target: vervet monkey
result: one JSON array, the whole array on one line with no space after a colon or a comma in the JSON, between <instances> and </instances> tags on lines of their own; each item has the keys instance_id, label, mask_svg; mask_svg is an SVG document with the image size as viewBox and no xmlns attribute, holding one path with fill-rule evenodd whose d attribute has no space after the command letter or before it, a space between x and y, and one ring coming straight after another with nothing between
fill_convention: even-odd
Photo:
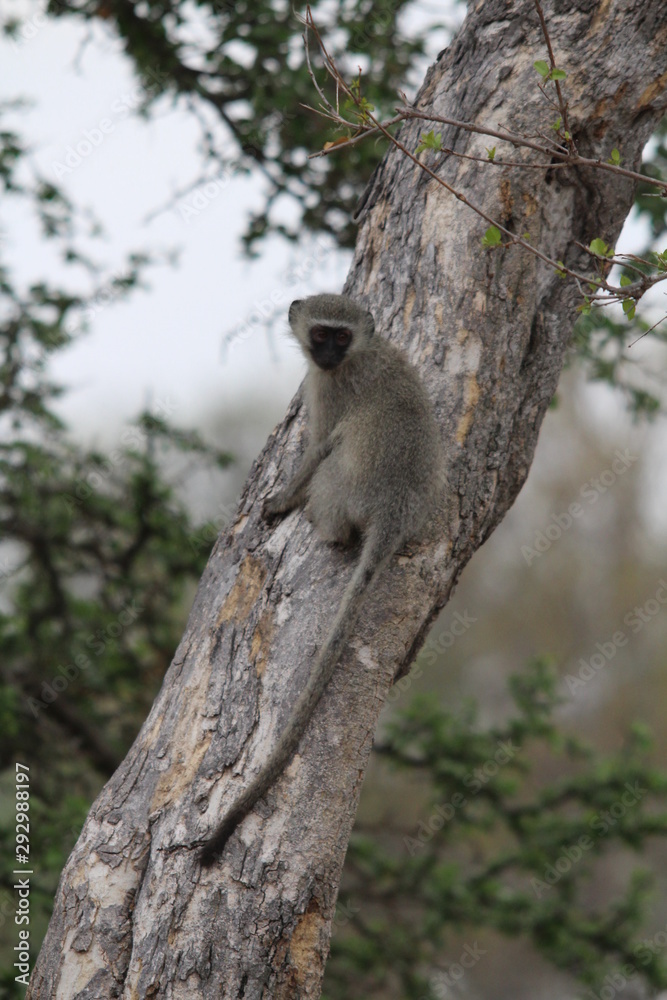
<instances>
[{"instance_id":1,"label":"vervet monkey","mask_svg":"<svg viewBox=\"0 0 667 1000\"><path fill-rule=\"evenodd\" d=\"M323 541L348 545L360 536L362 540L360 557L332 625L286 727L270 757L201 849L202 862L209 865L221 852L232 833L281 774L292 757L348 641L365 595L379 571L406 541L418 538L436 507L443 481L440 436L430 401L418 374L399 349L377 335L371 313L344 295L321 294L291 303L288 322L308 361L305 392L310 440L301 467L289 484L266 502L262 514L269 520L304 504L306 513Z\"/></svg>"}]
</instances>

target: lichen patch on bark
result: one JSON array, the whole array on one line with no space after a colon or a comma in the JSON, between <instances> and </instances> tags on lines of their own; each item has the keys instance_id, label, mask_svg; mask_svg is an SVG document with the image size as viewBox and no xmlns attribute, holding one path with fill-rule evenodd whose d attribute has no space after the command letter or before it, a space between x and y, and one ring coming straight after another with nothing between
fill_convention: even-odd
<instances>
[{"instance_id":1,"label":"lichen patch on bark","mask_svg":"<svg viewBox=\"0 0 667 1000\"><path fill-rule=\"evenodd\" d=\"M250 653L251 660L253 661L258 677L262 677L265 669L272 638L274 622L274 617L272 609L268 608L260 617L254 632L251 644Z\"/></svg>"},{"instance_id":2,"label":"lichen patch on bark","mask_svg":"<svg viewBox=\"0 0 667 1000\"><path fill-rule=\"evenodd\" d=\"M264 563L250 555L242 560L236 579L229 593L220 610L216 623L217 627L227 622L244 623L260 594L267 574Z\"/></svg>"},{"instance_id":3,"label":"lichen patch on bark","mask_svg":"<svg viewBox=\"0 0 667 1000\"><path fill-rule=\"evenodd\" d=\"M298 920L290 940L282 943L283 956L282 963L286 968L287 972L280 988L275 994L276 1000L292 1000L296 997L302 998L319 996L319 988L325 956L326 933L329 921L325 919L316 900L311 900L307 910ZM279 945L278 952L282 949Z\"/></svg>"},{"instance_id":4,"label":"lichen patch on bark","mask_svg":"<svg viewBox=\"0 0 667 1000\"><path fill-rule=\"evenodd\" d=\"M464 408L463 413L457 424L456 437L458 445L463 445L467 436L470 427L472 423L480 393L479 387L477 381L476 376L473 374L466 378L464 390Z\"/></svg>"},{"instance_id":5,"label":"lichen patch on bark","mask_svg":"<svg viewBox=\"0 0 667 1000\"><path fill-rule=\"evenodd\" d=\"M644 91L641 96L637 105L637 110L642 110L652 103L655 99L663 93L667 84L667 71L656 78Z\"/></svg>"},{"instance_id":6,"label":"lichen patch on bark","mask_svg":"<svg viewBox=\"0 0 667 1000\"><path fill-rule=\"evenodd\" d=\"M192 786L213 734L204 724L207 693L207 684L203 683L197 687L189 689L182 713L178 718L171 740L174 751L169 767L160 774L151 799L150 810L159 809L187 794Z\"/></svg>"}]
</instances>

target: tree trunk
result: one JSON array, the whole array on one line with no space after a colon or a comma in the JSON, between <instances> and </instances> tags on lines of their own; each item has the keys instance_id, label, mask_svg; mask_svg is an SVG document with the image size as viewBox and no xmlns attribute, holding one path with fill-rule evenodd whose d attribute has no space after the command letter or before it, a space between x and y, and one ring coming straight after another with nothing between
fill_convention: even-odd
<instances>
[{"instance_id":1,"label":"tree trunk","mask_svg":"<svg viewBox=\"0 0 667 1000\"><path fill-rule=\"evenodd\" d=\"M185 634L148 719L125 760L97 800L60 880L54 915L28 991L29 998L299 998L319 997L343 859L380 710L394 678L407 670L433 619L446 602L465 564L505 514L528 474L542 418L556 388L576 315L577 289L520 248L484 250L480 244L487 224L392 148L371 182L346 291L371 305L379 331L405 348L422 373L436 407L447 455L451 504L434 540L395 560L373 590L350 645L287 772L231 839L219 864L202 871L191 845L209 832L265 758L281 732L352 570L355 556L332 550L318 540L301 512L270 528L260 518L261 500L295 468L302 445L303 416L298 396L252 470L233 526L219 538L201 582ZM571 129L582 154L606 160L617 146L625 166L638 169L642 150L664 110L667 81L667 8L662 0L548 0L544 6L558 65L564 69ZM533 0L482 0L474 7L455 41L428 74L416 105L453 118L533 135L548 131L557 114L542 97L533 61L548 58ZM590 265L574 242L600 237L613 246L632 203L633 183L614 174L573 169L516 169L445 155L436 170L489 214L551 256L584 269ZM481 157L492 141L459 129L436 126L445 147ZM413 151L428 124L416 121L403 126L399 138ZM504 158L537 162L536 154L509 148Z\"/></svg>"}]
</instances>

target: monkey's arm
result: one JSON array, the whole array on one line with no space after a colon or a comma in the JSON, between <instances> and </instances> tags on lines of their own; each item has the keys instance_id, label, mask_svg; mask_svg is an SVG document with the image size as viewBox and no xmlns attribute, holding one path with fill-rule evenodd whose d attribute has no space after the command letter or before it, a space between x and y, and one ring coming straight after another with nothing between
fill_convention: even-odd
<instances>
[{"instance_id":1,"label":"monkey's arm","mask_svg":"<svg viewBox=\"0 0 667 1000\"><path fill-rule=\"evenodd\" d=\"M331 451L334 445L334 434L332 434L324 441L308 447L301 466L287 486L265 501L262 508L262 514L266 520L286 513L296 507L302 505L305 500L306 490L318 466Z\"/></svg>"}]
</instances>

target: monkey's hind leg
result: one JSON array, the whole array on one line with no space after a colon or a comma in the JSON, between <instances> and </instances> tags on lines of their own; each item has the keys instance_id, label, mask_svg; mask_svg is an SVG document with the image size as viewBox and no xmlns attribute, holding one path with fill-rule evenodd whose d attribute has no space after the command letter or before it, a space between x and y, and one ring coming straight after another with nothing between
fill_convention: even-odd
<instances>
[{"instance_id":1,"label":"monkey's hind leg","mask_svg":"<svg viewBox=\"0 0 667 1000\"><path fill-rule=\"evenodd\" d=\"M308 500L305 512L307 517L313 524L321 540L327 543L346 547L350 547L358 542L361 534L359 526L350 518L348 506L340 497L336 498L335 494L327 496L323 494L322 486L319 475L312 482Z\"/></svg>"}]
</instances>

